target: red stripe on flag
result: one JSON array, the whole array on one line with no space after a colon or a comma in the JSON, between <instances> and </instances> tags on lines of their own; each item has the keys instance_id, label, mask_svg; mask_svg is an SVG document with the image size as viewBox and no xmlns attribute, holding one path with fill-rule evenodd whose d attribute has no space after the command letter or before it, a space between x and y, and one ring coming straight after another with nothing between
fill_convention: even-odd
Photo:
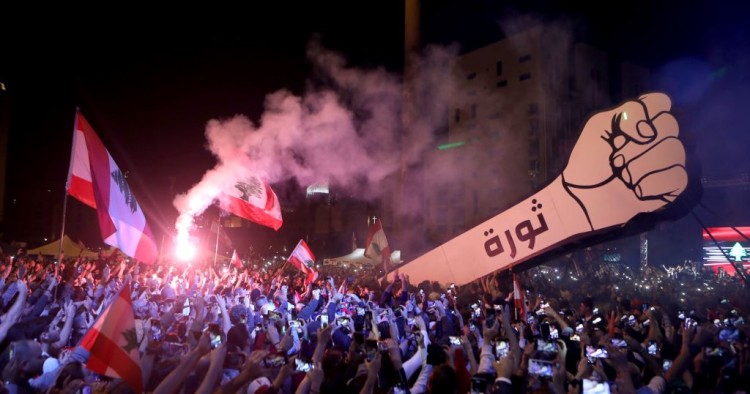
<instances>
[{"instance_id":1,"label":"red stripe on flag","mask_svg":"<svg viewBox=\"0 0 750 394\"><path fill-rule=\"evenodd\" d=\"M282 226L282 221L269 215L261 209L237 197L227 195L226 198L227 205L226 210L246 219L277 230ZM268 202L270 201L273 207L273 200L269 199L266 204L268 207Z\"/></svg>"},{"instance_id":2,"label":"red stripe on flag","mask_svg":"<svg viewBox=\"0 0 750 394\"><path fill-rule=\"evenodd\" d=\"M275 195L268 184L264 182L264 184L266 192L266 203L264 208L266 211L270 211L274 206L276 203L275 199Z\"/></svg>"},{"instance_id":3,"label":"red stripe on flag","mask_svg":"<svg viewBox=\"0 0 750 394\"><path fill-rule=\"evenodd\" d=\"M71 176L70 183L68 190L69 194L83 203L91 207L92 208L96 209L96 204L93 189L91 182L76 176Z\"/></svg>"},{"instance_id":4,"label":"red stripe on flag","mask_svg":"<svg viewBox=\"0 0 750 394\"><path fill-rule=\"evenodd\" d=\"M124 349L107 337L93 328L91 328L93 335L86 335L80 346L89 350L90 356L86 364L87 368L92 371L104 375L111 376L108 370L114 371L120 377L130 385L133 390L139 393L143 391L143 385L140 365L136 363Z\"/></svg>"},{"instance_id":5,"label":"red stripe on flag","mask_svg":"<svg viewBox=\"0 0 750 394\"><path fill-rule=\"evenodd\" d=\"M143 234L140 238L135 252L135 256L153 256L153 259L149 258L144 258L138 260L148 264L154 264L156 256L155 254L158 249L155 242L155 238L151 232L147 224L143 230Z\"/></svg>"},{"instance_id":6,"label":"red stripe on flag","mask_svg":"<svg viewBox=\"0 0 750 394\"><path fill-rule=\"evenodd\" d=\"M103 239L108 238L112 233L116 232L116 228L109 214L110 189L108 186L110 182L109 178L110 174L109 155L103 144L91 126L79 112L77 126L84 134L91 168L92 184L97 188L99 192L94 192L96 203L100 229Z\"/></svg>"},{"instance_id":7,"label":"red stripe on flag","mask_svg":"<svg viewBox=\"0 0 750 394\"><path fill-rule=\"evenodd\" d=\"M79 346L87 350L90 354L86 365L88 369L104 375L123 378L137 393L142 391L143 385L138 352L130 290L125 285L114 300L102 313L98 319L82 338ZM133 346L129 353L127 352L125 346Z\"/></svg>"}]
</instances>

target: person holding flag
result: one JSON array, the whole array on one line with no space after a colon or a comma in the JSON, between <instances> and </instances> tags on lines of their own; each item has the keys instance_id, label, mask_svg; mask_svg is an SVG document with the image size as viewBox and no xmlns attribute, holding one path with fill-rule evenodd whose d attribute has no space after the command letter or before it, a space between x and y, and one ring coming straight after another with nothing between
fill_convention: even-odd
<instances>
[{"instance_id":1,"label":"person holding flag","mask_svg":"<svg viewBox=\"0 0 750 394\"><path fill-rule=\"evenodd\" d=\"M381 221L378 218L370 227L366 241L364 255L369 258L374 260L379 261L383 264L383 268L386 275L390 272L390 263L391 251L386 237L384 233Z\"/></svg>"},{"instance_id":2,"label":"person holding flag","mask_svg":"<svg viewBox=\"0 0 750 394\"><path fill-rule=\"evenodd\" d=\"M230 264L238 269L242 269L243 266L241 261L235 249L233 252L233 254L230 261Z\"/></svg>"},{"instance_id":3,"label":"person holding flag","mask_svg":"<svg viewBox=\"0 0 750 394\"><path fill-rule=\"evenodd\" d=\"M103 311L101 315L80 341L79 347L88 352L87 369L93 372L112 377L121 378L137 393L143 392L143 382L139 352L139 344L137 338L130 286L125 284L110 305Z\"/></svg>"},{"instance_id":4,"label":"person holding flag","mask_svg":"<svg viewBox=\"0 0 750 394\"><path fill-rule=\"evenodd\" d=\"M318 278L318 272L314 266L315 258L309 247L305 241L301 239L289 257L288 260L293 266L306 275L304 282L305 287Z\"/></svg>"}]
</instances>

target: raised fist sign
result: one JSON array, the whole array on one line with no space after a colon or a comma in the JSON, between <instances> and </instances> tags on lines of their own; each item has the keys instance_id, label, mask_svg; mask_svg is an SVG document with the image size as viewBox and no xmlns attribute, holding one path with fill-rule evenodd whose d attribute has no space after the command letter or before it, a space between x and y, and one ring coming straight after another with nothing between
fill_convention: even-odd
<instances>
[{"instance_id":1,"label":"raised fist sign","mask_svg":"<svg viewBox=\"0 0 750 394\"><path fill-rule=\"evenodd\" d=\"M656 211L674 201L686 188L688 183L685 150L678 137L679 127L671 112L671 100L663 93L650 93L613 108L596 113L585 124L563 172L547 186L516 205L399 268L418 282L428 280L449 283L464 284L498 270L515 266L572 240L624 224L638 214Z\"/></svg>"},{"instance_id":2,"label":"raised fist sign","mask_svg":"<svg viewBox=\"0 0 750 394\"><path fill-rule=\"evenodd\" d=\"M624 223L640 212L650 212L658 209L673 201L687 186L688 178L685 168L685 151L678 137L679 128L677 122L670 112L671 102L668 96L660 93L650 93L612 109L600 112L591 117L585 125L562 175L563 187L574 198L585 214L591 229L595 230Z\"/></svg>"}]
</instances>

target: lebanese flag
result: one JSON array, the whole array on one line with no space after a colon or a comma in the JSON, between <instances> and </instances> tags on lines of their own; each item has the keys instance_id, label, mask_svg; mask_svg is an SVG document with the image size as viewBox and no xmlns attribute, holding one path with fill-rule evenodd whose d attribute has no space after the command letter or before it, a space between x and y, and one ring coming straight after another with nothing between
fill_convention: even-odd
<instances>
[{"instance_id":1,"label":"lebanese flag","mask_svg":"<svg viewBox=\"0 0 750 394\"><path fill-rule=\"evenodd\" d=\"M386 275L390 270L390 260L391 252L380 220L377 220L370 226L365 245L365 250L364 255L369 258L374 260L378 260L382 262Z\"/></svg>"},{"instance_id":2,"label":"lebanese flag","mask_svg":"<svg viewBox=\"0 0 750 394\"><path fill-rule=\"evenodd\" d=\"M231 189L225 191L218 197L221 208L247 220L278 230L282 225L283 222L278 198L268 184L255 175L251 175L250 177L242 181L237 182Z\"/></svg>"},{"instance_id":3,"label":"lebanese flag","mask_svg":"<svg viewBox=\"0 0 750 394\"><path fill-rule=\"evenodd\" d=\"M88 351L90 355L86 364L87 369L100 374L116 378L121 378L137 393L141 393L143 389L143 381L139 357L139 352L133 311L129 286L123 286L119 294L101 315L96 322L87 332L82 339L79 346Z\"/></svg>"},{"instance_id":4,"label":"lebanese flag","mask_svg":"<svg viewBox=\"0 0 750 394\"><path fill-rule=\"evenodd\" d=\"M513 296L515 307L517 312L524 321L526 321L526 313L525 298L524 293L517 278L515 274L512 275L513 285Z\"/></svg>"},{"instance_id":5,"label":"lebanese flag","mask_svg":"<svg viewBox=\"0 0 750 394\"><path fill-rule=\"evenodd\" d=\"M88 151L84 132L75 127L71 152L71 158L68 175L66 183L66 189L67 193L92 208L96 209L96 204L94 194ZM78 118L83 118L78 112L76 115L76 125L80 124Z\"/></svg>"},{"instance_id":6,"label":"lebanese flag","mask_svg":"<svg viewBox=\"0 0 750 394\"><path fill-rule=\"evenodd\" d=\"M301 239L289 257L288 260L291 264L306 275L306 278L303 284L307 285L316 279L318 275L317 271L314 267L315 258L305 241Z\"/></svg>"},{"instance_id":7,"label":"lebanese flag","mask_svg":"<svg viewBox=\"0 0 750 394\"><path fill-rule=\"evenodd\" d=\"M125 175L119 168L90 125L81 114L77 113L74 131L74 145L71 159L68 189L72 196L97 209L100 231L105 243L119 249L126 255L152 265L158 257L156 242L143 213L127 182ZM94 199L94 206L87 202L88 184L85 176L89 177ZM85 171L87 164L90 171Z\"/></svg>"},{"instance_id":8,"label":"lebanese flag","mask_svg":"<svg viewBox=\"0 0 750 394\"><path fill-rule=\"evenodd\" d=\"M237 268L240 269L242 268L242 263L237 253L236 254L236 250L234 250L230 262L233 265Z\"/></svg>"}]
</instances>

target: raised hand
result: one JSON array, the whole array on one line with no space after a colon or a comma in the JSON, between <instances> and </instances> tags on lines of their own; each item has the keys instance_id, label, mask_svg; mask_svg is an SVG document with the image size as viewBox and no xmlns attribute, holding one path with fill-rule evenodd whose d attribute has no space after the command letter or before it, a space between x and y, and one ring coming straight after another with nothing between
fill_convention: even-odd
<instances>
[{"instance_id":1,"label":"raised hand","mask_svg":"<svg viewBox=\"0 0 750 394\"><path fill-rule=\"evenodd\" d=\"M261 375L262 371L261 363L263 359L270 353L266 350L255 350L249 355L241 373L248 380L252 380Z\"/></svg>"}]
</instances>

